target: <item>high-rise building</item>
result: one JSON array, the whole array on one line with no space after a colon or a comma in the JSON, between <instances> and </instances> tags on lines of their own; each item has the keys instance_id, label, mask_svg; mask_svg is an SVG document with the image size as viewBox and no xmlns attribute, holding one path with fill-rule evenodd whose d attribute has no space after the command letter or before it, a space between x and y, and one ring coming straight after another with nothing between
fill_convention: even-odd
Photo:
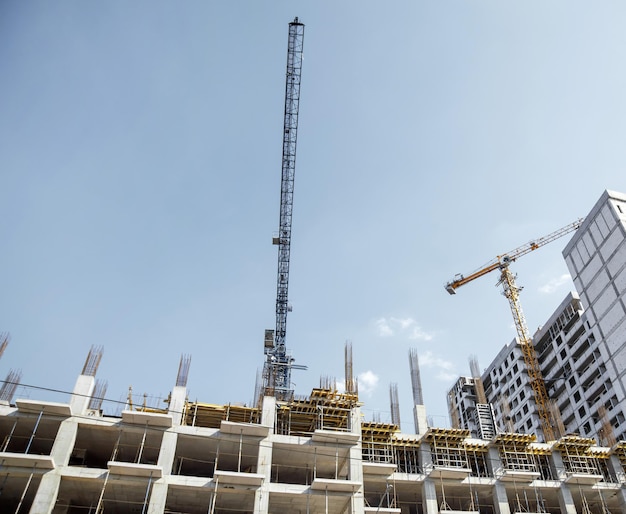
<instances>
[{"instance_id":1,"label":"high-rise building","mask_svg":"<svg viewBox=\"0 0 626 514\"><path fill-rule=\"evenodd\" d=\"M583 322L589 334L589 347L582 353L574 357L571 364L574 371L568 382L572 393L579 392L582 398L579 409L585 409L589 415L586 422L596 434L602 427L603 419L606 415L618 439L626 437L626 198L626 194L606 190L592 209L581 226L564 249L563 254L585 309Z\"/></svg>"},{"instance_id":2,"label":"high-rise building","mask_svg":"<svg viewBox=\"0 0 626 514\"><path fill-rule=\"evenodd\" d=\"M562 252L579 293L569 293L546 322L532 337L539 365L557 416L562 423L557 432L574 433L593 438L604 444L626 438L626 306L624 296L626 289L626 195L606 190ZM535 407L522 353L516 338L501 350L481 376L488 401L492 403L498 427L502 430L536 434L541 438L541 424ZM471 379L462 376L447 395L453 425L476 431L472 409L475 402Z\"/></svg>"}]
</instances>

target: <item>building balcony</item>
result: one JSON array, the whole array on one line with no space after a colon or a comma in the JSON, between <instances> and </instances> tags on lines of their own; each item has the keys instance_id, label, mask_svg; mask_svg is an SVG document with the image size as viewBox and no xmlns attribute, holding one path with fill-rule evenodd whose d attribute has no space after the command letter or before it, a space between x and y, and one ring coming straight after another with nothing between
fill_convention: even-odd
<instances>
[{"instance_id":1,"label":"building balcony","mask_svg":"<svg viewBox=\"0 0 626 514\"><path fill-rule=\"evenodd\" d=\"M32 469L36 469L40 471L47 471L55 468L55 462L51 456L20 453L4 452L0 452L0 469L11 467L16 467Z\"/></svg>"},{"instance_id":2,"label":"building balcony","mask_svg":"<svg viewBox=\"0 0 626 514\"><path fill-rule=\"evenodd\" d=\"M111 475L118 475L158 479L163 476L163 471L161 467L156 465L125 462L113 461L108 461L107 467Z\"/></svg>"},{"instance_id":3,"label":"building balcony","mask_svg":"<svg viewBox=\"0 0 626 514\"><path fill-rule=\"evenodd\" d=\"M362 486L361 482L342 479L338 479L320 478L316 477L311 484L311 489L321 491L338 492L351 493L357 490Z\"/></svg>"},{"instance_id":4,"label":"building balcony","mask_svg":"<svg viewBox=\"0 0 626 514\"><path fill-rule=\"evenodd\" d=\"M262 474L245 472L228 471L220 470L215 470L213 477L213 480L220 485L244 486L253 487L259 487L263 482L264 477Z\"/></svg>"},{"instance_id":5,"label":"building balcony","mask_svg":"<svg viewBox=\"0 0 626 514\"><path fill-rule=\"evenodd\" d=\"M388 477L396 471L397 465L392 463L376 462L372 462L362 461L363 474L367 476Z\"/></svg>"}]
</instances>

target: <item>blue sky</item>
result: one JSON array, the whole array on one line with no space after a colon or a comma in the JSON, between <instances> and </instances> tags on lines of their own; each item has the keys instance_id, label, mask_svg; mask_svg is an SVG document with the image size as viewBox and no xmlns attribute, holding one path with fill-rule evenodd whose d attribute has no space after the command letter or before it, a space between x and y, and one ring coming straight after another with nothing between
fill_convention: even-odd
<instances>
[{"instance_id":1,"label":"blue sky","mask_svg":"<svg viewBox=\"0 0 626 514\"><path fill-rule=\"evenodd\" d=\"M287 345L297 362L310 368L293 374L297 394L308 394L322 375L342 378L344 341L351 340L365 414L389 421L389 383L398 383L403 429L412 430L408 349L418 349L426 408L437 426L448 426L445 394L457 375L469 373L468 356L475 355L483 368L516 335L507 302L495 286L498 276L482 277L449 297L443 284L501 254L584 216L606 188L626 192L626 72L626 7L623 2L539 1L336 2L157 2L3 2L0 6L0 218L0 331L10 331L12 340L0 363L1 377L11 369L22 369L22 383L62 390L71 389L92 344L105 347L98 377L108 381L108 398L122 401L131 385L137 402L143 393L164 398L174 384L181 354L192 355L188 397L207 403L251 402L257 372L263 365L263 331L274 327L277 254L270 240L278 225L287 26L296 15L306 25L295 187ZM561 255L567 236L515 262L523 307L531 333L546 320L573 285ZM17 396L41 394L21 387Z\"/></svg>"}]
</instances>

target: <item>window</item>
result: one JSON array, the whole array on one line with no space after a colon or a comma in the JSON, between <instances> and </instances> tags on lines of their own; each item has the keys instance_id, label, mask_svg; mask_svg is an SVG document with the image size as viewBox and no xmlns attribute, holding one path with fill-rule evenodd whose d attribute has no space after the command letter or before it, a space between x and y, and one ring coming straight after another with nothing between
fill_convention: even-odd
<instances>
[{"instance_id":1,"label":"window","mask_svg":"<svg viewBox=\"0 0 626 514\"><path fill-rule=\"evenodd\" d=\"M560 355L561 359L565 360L567 356L567 352L566 349L562 349L560 353Z\"/></svg>"},{"instance_id":2,"label":"window","mask_svg":"<svg viewBox=\"0 0 626 514\"><path fill-rule=\"evenodd\" d=\"M579 408L578 413L581 418L585 416L586 415L586 411L584 405Z\"/></svg>"},{"instance_id":3,"label":"window","mask_svg":"<svg viewBox=\"0 0 626 514\"><path fill-rule=\"evenodd\" d=\"M576 403L580 401L581 397L581 396L579 391L575 391L573 395L574 400Z\"/></svg>"},{"instance_id":4,"label":"window","mask_svg":"<svg viewBox=\"0 0 626 514\"><path fill-rule=\"evenodd\" d=\"M572 388L575 387L576 383L575 377L571 377L569 380L569 383Z\"/></svg>"}]
</instances>

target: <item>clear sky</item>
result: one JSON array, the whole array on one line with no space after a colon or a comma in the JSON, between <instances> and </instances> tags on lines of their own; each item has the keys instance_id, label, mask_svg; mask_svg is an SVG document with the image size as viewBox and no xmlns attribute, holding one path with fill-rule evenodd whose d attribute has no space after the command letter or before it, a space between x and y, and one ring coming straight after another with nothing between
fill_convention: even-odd
<instances>
[{"instance_id":1,"label":"clear sky","mask_svg":"<svg viewBox=\"0 0 626 514\"><path fill-rule=\"evenodd\" d=\"M408 350L418 349L426 408L437 426L449 426L444 395L459 374L469 374L468 356L475 355L483 369L515 334L510 310L492 275L478 279L450 297L443 287L457 273L468 273L492 258L586 215L605 189L626 192L626 4L622 1L319 1L187 1L3 1L0 5L0 329L13 337L0 363L0 376L19 368L24 384L70 391L92 344L105 347L98 377L108 381L108 398L123 401L131 385L137 402L143 393L163 399L174 385L181 354L190 354L189 399L212 403L251 403L257 371L263 367L263 331L275 325L277 251L270 240L278 225L286 53L288 24L296 15L306 25L295 184L287 345L298 363L310 369L292 374L297 394L308 394L322 376L343 377L344 341L351 340L365 416L389 421L389 383L398 383L403 429L413 430ZM531 333L546 320L573 286L561 254L568 236L524 257L512 267L524 289L521 300ZM20 387L17 396L43 396L39 391Z\"/></svg>"}]
</instances>

